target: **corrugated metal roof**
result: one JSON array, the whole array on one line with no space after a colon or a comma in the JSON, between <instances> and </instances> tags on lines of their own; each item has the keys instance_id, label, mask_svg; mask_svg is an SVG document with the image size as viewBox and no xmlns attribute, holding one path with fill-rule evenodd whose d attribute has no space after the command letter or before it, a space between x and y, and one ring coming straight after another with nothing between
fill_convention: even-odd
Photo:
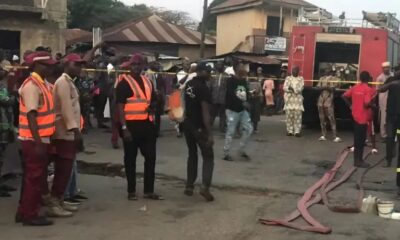
<instances>
[{"instance_id":1,"label":"corrugated metal roof","mask_svg":"<svg viewBox=\"0 0 400 240\"><path fill-rule=\"evenodd\" d=\"M240 9L247 8L260 5L264 3L269 3L278 5L281 4L300 6L311 7L315 7L315 5L303 0L226 0L226 1L212 8L211 11L215 13L221 12L238 10Z\"/></svg>"},{"instance_id":2,"label":"corrugated metal roof","mask_svg":"<svg viewBox=\"0 0 400 240\"><path fill-rule=\"evenodd\" d=\"M168 43L190 45L201 45L201 36L200 32L185 28L185 27L172 24L165 22L163 19L156 15L152 15L141 19L125 22L117 25L104 31L103 32L103 41L108 42L143 42ZM217 40L213 37L207 36L205 41L206 45L215 45ZM90 42L92 38L86 37L86 38L74 40L75 42L80 41Z\"/></svg>"},{"instance_id":3,"label":"corrugated metal roof","mask_svg":"<svg viewBox=\"0 0 400 240\"><path fill-rule=\"evenodd\" d=\"M1 0L0 3L1 4L17 6L28 6L33 7L34 5L34 0Z\"/></svg>"},{"instance_id":4,"label":"corrugated metal roof","mask_svg":"<svg viewBox=\"0 0 400 240\"><path fill-rule=\"evenodd\" d=\"M64 31L64 35L67 45L69 45L75 41L73 40L79 39L85 37L92 37L92 33L91 32L76 28L77 29L65 29Z\"/></svg>"}]
</instances>

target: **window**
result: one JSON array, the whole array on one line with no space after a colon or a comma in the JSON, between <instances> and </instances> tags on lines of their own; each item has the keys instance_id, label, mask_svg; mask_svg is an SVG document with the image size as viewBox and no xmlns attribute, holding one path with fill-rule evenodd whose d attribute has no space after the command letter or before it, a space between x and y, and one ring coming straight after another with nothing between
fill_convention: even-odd
<instances>
[{"instance_id":1,"label":"window","mask_svg":"<svg viewBox=\"0 0 400 240\"><path fill-rule=\"evenodd\" d=\"M268 16L267 21L267 36L282 36L283 22L283 17L282 20L282 29L280 29L280 17L272 16Z\"/></svg>"}]
</instances>

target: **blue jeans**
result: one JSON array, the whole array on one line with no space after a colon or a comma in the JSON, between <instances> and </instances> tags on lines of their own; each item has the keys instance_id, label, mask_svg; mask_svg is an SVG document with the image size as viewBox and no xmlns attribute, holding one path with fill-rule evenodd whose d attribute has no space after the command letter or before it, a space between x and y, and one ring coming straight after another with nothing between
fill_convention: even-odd
<instances>
[{"instance_id":1,"label":"blue jeans","mask_svg":"<svg viewBox=\"0 0 400 240\"><path fill-rule=\"evenodd\" d=\"M251 135L253 132L253 127L249 113L247 111L237 112L226 109L227 123L227 130L225 139L224 152L225 155L229 155L229 152L231 147L232 141L236 131L238 125L239 125L242 131L242 137L240 143L240 150L243 154L245 149L245 148L250 139Z\"/></svg>"},{"instance_id":2,"label":"blue jeans","mask_svg":"<svg viewBox=\"0 0 400 240\"><path fill-rule=\"evenodd\" d=\"M70 179L68 183L68 185L64 194L64 198L66 199L72 197L73 197L78 193L77 184L77 173L78 175L77 167L77 163L75 159L74 161L72 171Z\"/></svg>"}]
</instances>

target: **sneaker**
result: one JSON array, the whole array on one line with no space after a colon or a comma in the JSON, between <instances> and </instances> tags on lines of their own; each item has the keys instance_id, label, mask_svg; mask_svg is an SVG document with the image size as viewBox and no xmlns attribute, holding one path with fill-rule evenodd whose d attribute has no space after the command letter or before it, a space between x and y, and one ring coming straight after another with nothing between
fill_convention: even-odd
<instances>
[{"instance_id":1,"label":"sneaker","mask_svg":"<svg viewBox=\"0 0 400 240\"><path fill-rule=\"evenodd\" d=\"M251 160L250 156L248 155L246 154L248 153L243 152L243 154L242 152L240 156L246 160Z\"/></svg>"},{"instance_id":2,"label":"sneaker","mask_svg":"<svg viewBox=\"0 0 400 240\"><path fill-rule=\"evenodd\" d=\"M187 196L193 196L194 192L193 188L186 187L184 191L184 194Z\"/></svg>"},{"instance_id":3,"label":"sneaker","mask_svg":"<svg viewBox=\"0 0 400 240\"><path fill-rule=\"evenodd\" d=\"M82 191L78 191L78 193L74 196L73 197L75 200L82 201L88 200L88 196L87 198Z\"/></svg>"},{"instance_id":4,"label":"sneaker","mask_svg":"<svg viewBox=\"0 0 400 240\"><path fill-rule=\"evenodd\" d=\"M55 198L50 196L51 195L47 195L42 197L44 206L46 207L45 211L47 216L50 217L60 217L58 218L70 217L74 214L73 213L64 209L60 203L60 201L59 200Z\"/></svg>"},{"instance_id":5,"label":"sneaker","mask_svg":"<svg viewBox=\"0 0 400 240\"><path fill-rule=\"evenodd\" d=\"M231 162L234 161L233 158L229 155L225 155L223 159L223 160Z\"/></svg>"},{"instance_id":6,"label":"sneaker","mask_svg":"<svg viewBox=\"0 0 400 240\"><path fill-rule=\"evenodd\" d=\"M0 198L11 197L11 194L5 191L0 190Z\"/></svg>"},{"instance_id":7,"label":"sneaker","mask_svg":"<svg viewBox=\"0 0 400 240\"><path fill-rule=\"evenodd\" d=\"M209 189L206 189L204 188L200 190L200 195L204 197L206 200L206 201L210 202L214 201L214 196L210 193Z\"/></svg>"},{"instance_id":8,"label":"sneaker","mask_svg":"<svg viewBox=\"0 0 400 240\"><path fill-rule=\"evenodd\" d=\"M23 226L49 226L54 224L53 221L51 221L44 217L38 217L38 218L31 220L27 221L23 221Z\"/></svg>"},{"instance_id":9,"label":"sneaker","mask_svg":"<svg viewBox=\"0 0 400 240\"><path fill-rule=\"evenodd\" d=\"M64 203L72 206L77 206L81 205L81 202L79 200L72 198L66 198L68 199L64 199Z\"/></svg>"},{"instance_id":10,"label":"sneaker","mask_svg":"<svg viewBox=\"0 0 400 240\"><path fill-rule=\"evenodd\" d=\"M338 143L342 142L342 139L338 137L336 137L333 141L334 143Z\"/></svg>"},{"instance_id":11,"label":"sneaker","mask_svg":"<svg viewBox=\"0 0 400 240\"><path fill-rule=\"evenodd\" d=\"M327 140L325 136L321 136L319 139L319 141L326 141Z\"/></svg>"},{"instance_id":12,"label":"sneaker","mask_svg":"<svg viewBox=\"0 0 400 240\"><path fill-rule=\"evenodd\" d=\"M294 136L294 134L292 133L287 132L286 136L291 137L289 136Z\"/></svg>"},{"instance_id":13,"label":"sneaker","mask_svg":"<svg viewBox=\"0 0 400 240\"><path fill-rule=\"evenodd\" d=\"M67 211L60 206L48 206L50 207L46 207L45 210L46 216L53 218L63 218L72 217L74 213Z\"/></svg>"},{"instance_id":14,"label":"sneaker","mask_svg":"<svg viewBox=\"0 0 400 240\"><path fill-rule=\"evenodd\" d=\"M128 193L128 200L131 201L137 201L138 199L136 195L136 193Z\"/></svg>"},{"instance_id":15,"label":"sneaker","mask_svg":"<svg viewBox=\"0 0 400 240\"><path fill-rule=\"evenodd\" d=\"M77 208L79 207L75 205L71 205L63 201L61 202L60 203L61 207L65 210L71 212L77 212L79 208Z\"/></svg>"},{"instance_id":16,"label":"sneaker","mask_svg":"<svg viewBox=\"0 0 400 240\"><path fill-rule=\"evenodd\" d=\"M301 136L301 134L300 133L296 133L294 136L298 138L302 137Z\"/></svg>"}]
</instances>

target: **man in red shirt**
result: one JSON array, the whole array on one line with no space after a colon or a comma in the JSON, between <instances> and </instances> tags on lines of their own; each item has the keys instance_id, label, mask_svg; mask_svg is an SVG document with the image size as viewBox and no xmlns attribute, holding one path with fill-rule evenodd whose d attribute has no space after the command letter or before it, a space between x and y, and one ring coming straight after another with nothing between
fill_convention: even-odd
<instances>
[{"instance_id":1,"label":"man in red shirt","mask_svg":"<svg viewBox=\"0 0 400 240\"><path fill-rule=\"evenodd\" d=\"M365 71L360 74L360 78L361 82L350 89L344 93L342 97L347 104L352 110L352 115L355 123L354 124L354 166L368 169L369 165L363 161L363 152L366 139L367 135L367 129L371 114L372 101L374 97L375 93L374 89L368 86L368 82L370 81L371 77L369 73Z\"/></svg>"}]
</instances>

